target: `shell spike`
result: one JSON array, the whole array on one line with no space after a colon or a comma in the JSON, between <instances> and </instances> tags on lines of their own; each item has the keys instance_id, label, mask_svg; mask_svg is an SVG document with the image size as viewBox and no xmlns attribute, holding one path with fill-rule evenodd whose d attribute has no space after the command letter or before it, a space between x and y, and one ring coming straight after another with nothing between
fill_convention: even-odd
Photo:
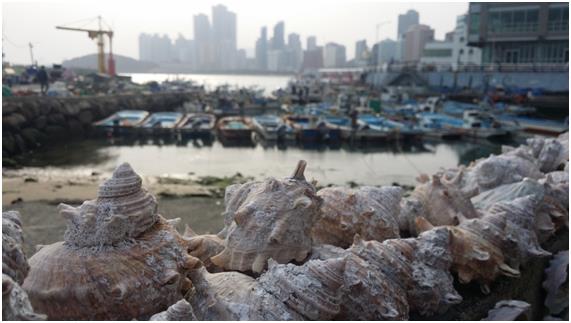
<instances>
[{"instance_id":1,"label":"shell spike","mask_svg":"<svg viewBox=\"0 0 571 323\"><path fill-rule=\"evenodd\" d=\"M300 160L297 165L291 177L292 178L297 180L304 181L306 180L304 174L304 173L307 163L305 160Z\"/></svg>"}]
</instances>

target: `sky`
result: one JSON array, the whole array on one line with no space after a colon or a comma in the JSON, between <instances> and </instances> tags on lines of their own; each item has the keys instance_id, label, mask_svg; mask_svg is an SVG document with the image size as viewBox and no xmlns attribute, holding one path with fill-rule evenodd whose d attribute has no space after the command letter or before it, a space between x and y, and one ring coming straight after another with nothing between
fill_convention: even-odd
<instances>
[{"instance_id":1,"label":"sky","mask_svg":"<svg viewBox=\"0 0 571 323\"><path fill-rule=\"evenodd\" d=\"M445 33L453 30L457 16L467 12L469 2L419 2L415 3L347 0L204 0L185 1L181 0L142 0L138 1L116 0L72 0L16 1L2 0L2 19L3 49L5 60L13 63L30 64L30 53L28 44L32 42L34 58L40 64L47 65L80 56L96 52L96 44L85 33L55 30L56 24L79 28L84 20L100 16L114 29L113 52L138 59L138 35L143 32L169 35L173 40L180 34L187 38L193 38L193 14L204 13L211 17L211 7L221 3L237 14L237 35L238 47L246 49L249 55L253 55L255 44L262 26L268 26L268 39L273 35L273 26L280 20L285 21L286 43L288 34L294 32L300 34L305 49L307 36L316 35L319 46L332 41L346 46L348 59L354 58L355 41L366 39L370 48L376 41L376 25L380 24L378 41L387 38L396 39L398 15L410 9L418 10L420 17L420 23L428 25L435 29L436 39L443 39ZM94 28L97 24L89 24L84 28Z\"/></svg>"}]
</instances>

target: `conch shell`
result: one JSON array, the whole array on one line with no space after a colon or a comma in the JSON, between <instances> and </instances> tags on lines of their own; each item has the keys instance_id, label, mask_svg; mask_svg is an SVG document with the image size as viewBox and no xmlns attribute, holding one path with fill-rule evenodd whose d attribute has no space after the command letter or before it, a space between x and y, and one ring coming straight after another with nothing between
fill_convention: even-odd
<instances>
[{"instance_id":1,"label":"conch shell","mask_svg":"<svg viewBox=\"0 0 571 323\"><path fill-rule=\"evenodd\" d=\"M505 154L497 156L493 155L485 159L478 160L468 167L460 166L459 169L454 171L450 170L445 172L447 184L458 186L466 197L470 198L486 191L502 185L521 181L526 177L537 179L544 177L532 155L526 154L520 150L518 153L510 154Z\"/></svg>"},{"instance_id":2,"label":"conch shell","mask_svg":"<svg viewBox=\"0 0 571 323\"><path fill-rule=\"evenodd\" d=\"M157 207L156 200L141 187L141 181L128 164L123 164L117 168L112 177L100 186L98 199L88 201L78 208L67 206L60 207L60 212L68 221L68 229L65 235L65 242L58 242L44 247L29 260L31 269L22 287L28 292L32 304L38 311L46 313L51 320L108 320L145 319L175 303L193 286L186 275L189 270L201 265L200 261L187 253L187 243L169 222L156 213Z\"/></svg>"},{"instance_id":3,"label":"conch shell","mask_svg":"<svg viewBox=\"0 0 571 323\"><path fill-rule=\"evenodd\" d=\"M150 319L150 321L195 321L197 320L192 309L191 305L185 299L181 299L181 300L174 304L169 307L166 311L153 315Z\"/></svg>"},{"instance_id":4,"label":"conch shell","mask_svg":"<svg viewBox=\"0 0 571 323\"><path fill-rule=\"evenodd\" d=\"M292 264L277 264L274 260L269 260L269 268L256 280L244 274L237 272L226 272L211 274L202 268L190 272L195 289L195 294L190 298L193 308L197 309L196 313L199 320L302 320L310 319L315 320L331 319L339 313L343 283L344 259L339 258L322 261L311 260L301 266L296 266Z\"/></svg>"},{"instance_id":5,"label":"conch shell","mask_svg":"<svg viewBox=\"0 0 571 323\"><path fill-rule=\"evenodd\" d=\"M310 232L319 215L319 211L322 201L316 194L314 186L307 182L303 174L306 165L305 161L300 161L292 177L286 178L280 181L273 178L260 182L252 182L237 186L232 186L227 189L225 198L226 208L225 249L219 254L211 258L213 264L228 270L249 271L256 273L262 272L270 258L279 263L286 263L292 260L303 261L311 250L312 244Z\"/></svg>"},{"instance_id":6,"label":"conch shell","mask_svg":"<svg viewBox=\"0 0 571 323\"><path fill-rule=\"evenodd\" d=\"M370 187L366 186L358 189L352 189L340 187L323 188L316 194L324 200L321 208L322 216L313 228L312 233L314 243L321 244L329 244L345 248L349 247L353 241L355 234L359 234L364 239L382 241L386 239L399 237L398 218L400 211L399 203L402 195L402 190L398 187Z\"/></svg>"},{"instance_id":7,"label":"conch shell","mask_svg":"<svg viewBox=\"0 0 571 323\"><path fill-rule=\"evenodd\" d=\"M544 138L536 137L534 138L527 139L527 144L537 161L541 171L546 173L557 170L568 158L568 147L566 148L559 140L552 138Z\"/></svg>"},{"instance_id":8,"label":"conch shell","mask_svg":"<svg viewBox=\"0 0 571 323\"><path fill-rule=\"evenodd\" d=\"M29 267L23 248L24 239L23 238L23 232L21 226L21 222L17 211L2 212L2 272L10 277L18 284L22 284L29 271Z\"/></svg>"},{"instance_id":9,"label":"conch shell","mask_svg":"<svg viewBox=\"0 0 571 323\"><path fill-rule=\"evenodd\" d=\"M569 269L569 251L565 250L558 253L554 256L545 272L546 277L542 285L547 294L544 303L551 315L560 315L565 309L569 307L569 293L567 281L568 281Z\"/></svg>"},{"instance_id":10,"label":"conch shell","mask_svg":"<svg viewBox=\"0 0 571 323\"><path fill-rule=\"evenodd\" d=\"M401 230L415 235L415 218L422 216L432 224L436 226L447 225L456 225L468 219L477 218L479 215L470 201L459 189L454 186L442 181L440 175L433 175L431 181L426 180L423 184L417 186L409 198L402 200L402 209L399 220L399 226Z\"/></svg>"}]
</instances>

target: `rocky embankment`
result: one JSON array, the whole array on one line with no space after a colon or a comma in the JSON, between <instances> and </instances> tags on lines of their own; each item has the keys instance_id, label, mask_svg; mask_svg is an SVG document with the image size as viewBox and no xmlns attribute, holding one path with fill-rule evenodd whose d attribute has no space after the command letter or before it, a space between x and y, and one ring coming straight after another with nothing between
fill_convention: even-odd
<instances>
[{"instance_id":1,"label":"rocky embankment","mask_svg":"<svg viewBox=\"0 0 571 323\"><path fill-rule=\"evenodd\" d=\"M192 97L193 93L163 93L163 94L90 96L84 97L44 97L36 96L3 98L2 107L2 123L3 127L2 138L2 153L4 158L10 158L46 145L56 145L72 138L83 138L92 133L92 122L104 118L117 111L125 109L134 109L152 111L171 111L180 106Z\"/></svg>"}]
</instances>

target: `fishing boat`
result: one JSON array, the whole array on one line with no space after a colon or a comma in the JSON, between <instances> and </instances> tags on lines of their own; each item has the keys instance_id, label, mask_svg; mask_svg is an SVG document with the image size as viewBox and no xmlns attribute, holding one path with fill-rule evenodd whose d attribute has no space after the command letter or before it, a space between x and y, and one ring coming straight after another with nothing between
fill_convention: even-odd
<instances>
[{"instance_id":1,"label":"fishing boat","mask_svg":"<svg viewBox=\"0 0 571 323\"><path fill-rule=\"evenodd\" d=\"M295 136L293 128L285 123L280 117L273 115L264 115L260 116L252 117L252 126L257 133L265 140L294 140Z\"/></svg>"},{"instance_id":2,"label":"fishing boat","mask_svg":"<svg viewBox=\"0 0 571 323\"><path fill-rule=\"evenodd\" d=\"M569 130L568 118L563 121L542 119L521 116L505 115L498 115L496 118L502 125L507 126L515 127L523 131L530 133L544 134L547 135L556 136L564 132Z\"/></svg>"},{"instance_id":3,"label":"fishing boat","mask_svg":"<svg viewBox=\"0 0 571 323\"><path fill-rule=\"evenodd\" d=\"M333 116L326 116L321 119L329 129L330 133L332 131L338 132L341 139L345 140L349 139L355 135L357 128L353 128L351 119L349 117Z\"/></svg>"},{"instance_id":4,"label":"fishing boat","mask_svg":"<svg viewBox=\"0 0 571 323\"><path fill-rule=\"evenodd\" d=\"M218 121L216 125L216 129L220 139L224 140L237 141L251 141L253 130L250 119L245 117L228 116L230 117L223 117Z\"/></svg>"},{"instance_id":5,"label":"fishing boat","mask_svg":"<svg viewBox=\"0 0 571 323\"><path fill-rule=\"evenodd\" d=\"M149 115L149 112L140 110L123 110L113 114L105 119L98 121L93 124L96 128L107 132L111 131L116 134L130 134L135 132L134 130L142 124Z\"/></svg>"},{"instance_id":6,"label":"fishing boat","mask_svg":"<svg viewBox=\"0 0 571 323\"><path fill-rule=\"evenodd\" d=\"M315 116L307 115L289 115L284 118L285 123L292 127L295 134L296 139L300 141L310 141L310 142L326 140L329 136L329 129L325 123L319 120L319 117ZM339 131L334 130L332 135L339 134Z\"/></svg>"},{"instance_id":7,"label":"fishing boat","mask_svg":"<svg viewBox=\"0 0 571 323\"><path fill-rule=\"evenodd\" d=\"M360 136L366 139L372 140L391 139L401 139L405 140L412 139L422 136L422 131L418 128L412 125L394 121L384 117L367 114L358 116L358 121L360 130L359 131L364 133Z\"/></svg>"},{"instance_id":8,"label":"fishing boat","mask_svg":"<svg viewBox=\"0 0 571 323\"><path fill-rule=\"evenodd\" d=\"M455 118L442 114L431 112L423 112L418 114L417 113L418 123L418 128L424 137L442 139L457 139L461 138L464 131L462 129L464 123L462 119Z\"/></svg>"},{"instance_id":9,"label":"fishing boat","mask_svg":"<svg viewBox=\"0 0 571 323\"><path fill-rule=\"evenodd\" d=\"M210 114L202 113L192 113L186 115L176 126L176 128L182 136L210 136L213 134L215 126L215 116Z\"/></svg>"},{"instance_id":10,"label":"fishing boat","mask_svg":"<svg viewBox=\"0 0 571 323\"><path fill-rule=\"evenodd\" d=\"M150 115L142 124L139 128L142 132L144 134L163 135L174 134L174 130L176 125L181 121L185 114L178 112L158 112Z\"/></svg>"},{"instance_id":11,"label":"fishing boat","mask_svg":"<svg viewBox=\"0 0 571 323\"><path fill-rule=\"evenodd\" d=\"M468 137L492 139L493 138L509 136L515 127L510 127L502 124L489 114L484 113L477 110L466 110L463 115L463 127L464 132L463 135Z\"/></svg>"}]
</instances>

